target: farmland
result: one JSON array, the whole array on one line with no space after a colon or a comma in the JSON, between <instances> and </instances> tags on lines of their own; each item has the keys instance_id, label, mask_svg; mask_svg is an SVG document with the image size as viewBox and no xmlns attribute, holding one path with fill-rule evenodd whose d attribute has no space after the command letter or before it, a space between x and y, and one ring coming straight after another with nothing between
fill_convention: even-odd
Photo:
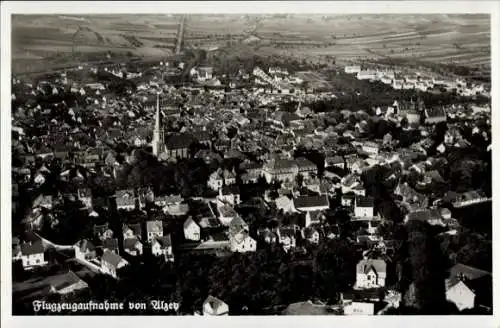
<instances>
[{"instance_id":1,"label":"farmland","mask_svg":"<svg viewBox=\"0 0 500 328\"><path fill-rule=\"evenodd\" d=\"M188 15L184 31L184 47L188 49L237 49L240 44L249 55L282 57L321 63L333 58L340 63L394 59L400 61L477 67L488 70L490 66L490 19L488 15L389 15L236 15ZM17 15L12 18L12 48L14 69L26 69L25 63L69 61L74 49L81 60L86 60L109 51L118 56L128 53L143 57L159 57L170 56L174 50L180 15L99 15L71 17L54 15L46 16L27 16ZM77 41L73 50L73 39Z\"/></svg>"}]
</instances>

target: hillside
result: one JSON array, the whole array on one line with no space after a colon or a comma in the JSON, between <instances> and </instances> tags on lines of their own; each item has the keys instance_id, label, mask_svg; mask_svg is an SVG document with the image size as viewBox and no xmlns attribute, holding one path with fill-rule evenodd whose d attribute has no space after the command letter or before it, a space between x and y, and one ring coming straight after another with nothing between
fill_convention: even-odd
<instances>
[{"instance_id":1,"label":"hillside","mask_svg":"<svg viewBox=\"0 0 500 328\"><path fill-rule=\"evenodd\" d=\"M333 57L339 62L344 62L390 58L394 59L477 67L490 70L490 20L488 15L394 15L388 14L380 15L188 15L185 28L184 47L211 51L224 48L236 49L243 44L247 53L264 56L273 55L321 62ZM174 50L180 15L87 15L81 16L43 15L13 15L12 20L12 54L14 71L31 70L38 66L43 68L58 64L98 59L110 52L117 56L131 55L146 57L162 57L171 55Z\"/></svg>"}]
</instances>

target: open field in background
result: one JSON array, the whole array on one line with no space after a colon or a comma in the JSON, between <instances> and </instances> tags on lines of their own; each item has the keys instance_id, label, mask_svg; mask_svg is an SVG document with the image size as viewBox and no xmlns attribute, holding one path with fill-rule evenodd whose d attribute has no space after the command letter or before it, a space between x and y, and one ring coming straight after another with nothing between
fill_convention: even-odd
<instances>
[{"instance_id":1,"label":"open field in background","mask_svg":"<svg viewBox=\"0 0 500 328\"><path fill-rule=\"evenodd\" d=\"M13 15L12 20L12 54L13 72L21 72L45 67L58 66L62 63L79 62L72 59L73 45L75 39L75 51L82 60L91 60L95 58L104 56L109 51L118 56L131 53L136 56L143 56L164 57L172 54L180 16L158 15L84 15L80 16L60 15Z\"/></svg>"},{"instance_id":2,"label":"open field in background","mask_svg":"<svg viewBox=\"0 0 500 328\"><path fill-rule=\"evenodd\" d=\"M198 48L209 50L225 48L233 50L244 44L247 54L262 56L274 55L301 60L320 62L327 56L334 57L337 62L346 63L351 61L389 59L388 58L474 67L479 66L489 70L490 62L490 17L486 15L388 15L188 15L185 27L184 44L186 48ZM143 57L159 57L171 55L174 48L180 15L95 15L67 16L59 15L26 17L17 15L12 17L13 63L15 68L26 69L25 63L32 61L36 65L42 60L50 62L67 62L71 60L73 37L77 40L76 52L89 55L110 51L117 54L131 53Z\"/></svg>"}]
</instances>

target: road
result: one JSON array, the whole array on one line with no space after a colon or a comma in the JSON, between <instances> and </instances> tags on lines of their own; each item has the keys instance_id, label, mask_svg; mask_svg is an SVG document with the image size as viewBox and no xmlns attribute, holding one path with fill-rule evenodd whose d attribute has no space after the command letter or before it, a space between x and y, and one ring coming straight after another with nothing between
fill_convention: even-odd
<instances>
[{"instance_id":1,"label":"road","mask_svg":"<svg viewBox=\"0 0 500 328\"><path fill-rule=\"evenodd\" d=\"M175 54L180 54L182 47L183 40L184 34L184 30L186 18L186 15L183 15L180 22L178 31L177 36L176 46L175 50Z\"/></svg>"}]
</instances>

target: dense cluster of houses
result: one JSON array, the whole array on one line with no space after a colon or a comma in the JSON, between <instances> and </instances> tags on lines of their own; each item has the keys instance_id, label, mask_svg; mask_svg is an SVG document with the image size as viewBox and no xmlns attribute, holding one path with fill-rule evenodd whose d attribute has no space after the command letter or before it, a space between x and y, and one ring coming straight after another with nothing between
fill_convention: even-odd
<instances>
[{"instance_id":1,"label":"dense cluster of houses","mask_svg":"<svg viewBox=\"0 0 500 328\"><path fill-rule=\"evenodd\" d=\"M355 223L363 226L355 240L367 250L391 248L391 241L383 239L377 228L386 218L376 211L374 201L363 185L361 175L378 165L418 175L418 187L444 182L438 171L443 158L427 156L432 125L447 121L449 128L444 143L437 148L443 155L448 147L465 147L470 143L454 127L461 123L449 122L453 118L467 118L469 122L489 116L486 109L469 110L462 106L427 108L419 101L395 103L385 108L376 108L374 118L399 124L406 118L410 124L402 133L420 133L421 139L410 146L396 149L390 134L381 140L370 140L366 134L367 119L371 116L365 111L341 111L344 119L354 115L356 123L320 124L329 118L330 113L315 113L300 103L295 113L280 110L281 96L237 90L204 89L198 86L176 90L155 77L148 83L140 84L136 93L122 99L115 98L102 84L72 85L70 92L85 99L88 108L69 108L61 102L48 109L29 103L17 111L20 120L37 120L39 135L35 137L27 134L28 126L15 123L12 130L14 148L18 150L25 163L13 168L14 185L23 184L35 189L43 185L51 171L51 159L60 159L62 167L61 181L78 181L81 187L65 196L78 201L92 219L100 216L94 209L95 200L85 181L99 170L112 182L124 166L134 162L134 151L119 162L117 152L107 142L124 142L136 147L150 146L160 162L175 161L193 157L210 163L236 159L240 164L232 169L221 165L209 175L206 185L217 196L185 199L179 195L157 195L149 187L117 190L114 197L118 211L145 211L148 203L153 204L169 217L182 222L182 238L174 240L165 221L157 220L123 224L121 231L113 231L109 223L94 225L93 239L82 239L72 246L75 260L99 272L118 278L120 269L130 265L130 257L141 257L146 251L174 263L177 251L226 253L255 252L260 245L278 244L287 252L304 251L303 242L318 244L327 239L339 238L338 228L327 223L324 215L333 208L332 200L337 198ZM273 228L267 226L251 227L237 209L250 203L242 195L240 188L260 183L280 184L277 197L271 196L269 189L259 200L262 207L274 206L285 214L297 214L302 221L286 224L280 222ZM451 233L459 225L446 208L431 204L415 187L400 181L400 175L395 170L388 178L398 182L395 192L409 210L405 222L416 220L443 226ZM384 259L367 256L357 264L354 292L384 288L387 271ZM64 196L39 194L24 220L27 229L37 231L49 216L51 224L58 225L52 211ZM22 242L16 238L13 255L27 270L51 264L45 256L47 248L42 239ZM476 291L462 280L455 281L456 273L447 285L447 297L461 309L469 308ZM270 67L267 73L256 67L252 74L259 80L285 90L283 83L292 83L293 75L277 67ZM377 314L369 296L363 297L364 303L344 294L343 307L346 314ZM461 194L451 193L445 196L457 207L490 200L478 191L472 190ZM35 86L26 84L21 89L28 94L55 93L69 83L65 75L60 80ZM346 73L356 74L359 79L380 79L395 84L395 73L363 71L354 66L345 68ZM226 303L210 295L203 305L202 314L223 315L230 313ZM324 172L320 172L318 164L305 157L295 157L294 152L299 147L317 150L324 155ZM189 73L199 82L214 81L215 73L211 67L194 67ZM167 120L183 125L179 132L168 131ZM397 295L386 296L390 304L399 304ZM488 134L475 125L475 133L488 138ZM185 101L181 109L173 106L180 97ZM417 77L413 84L424 83L423 77ZM193 145L204 145L193 154Z\"/></svg>"}]
</instances>

